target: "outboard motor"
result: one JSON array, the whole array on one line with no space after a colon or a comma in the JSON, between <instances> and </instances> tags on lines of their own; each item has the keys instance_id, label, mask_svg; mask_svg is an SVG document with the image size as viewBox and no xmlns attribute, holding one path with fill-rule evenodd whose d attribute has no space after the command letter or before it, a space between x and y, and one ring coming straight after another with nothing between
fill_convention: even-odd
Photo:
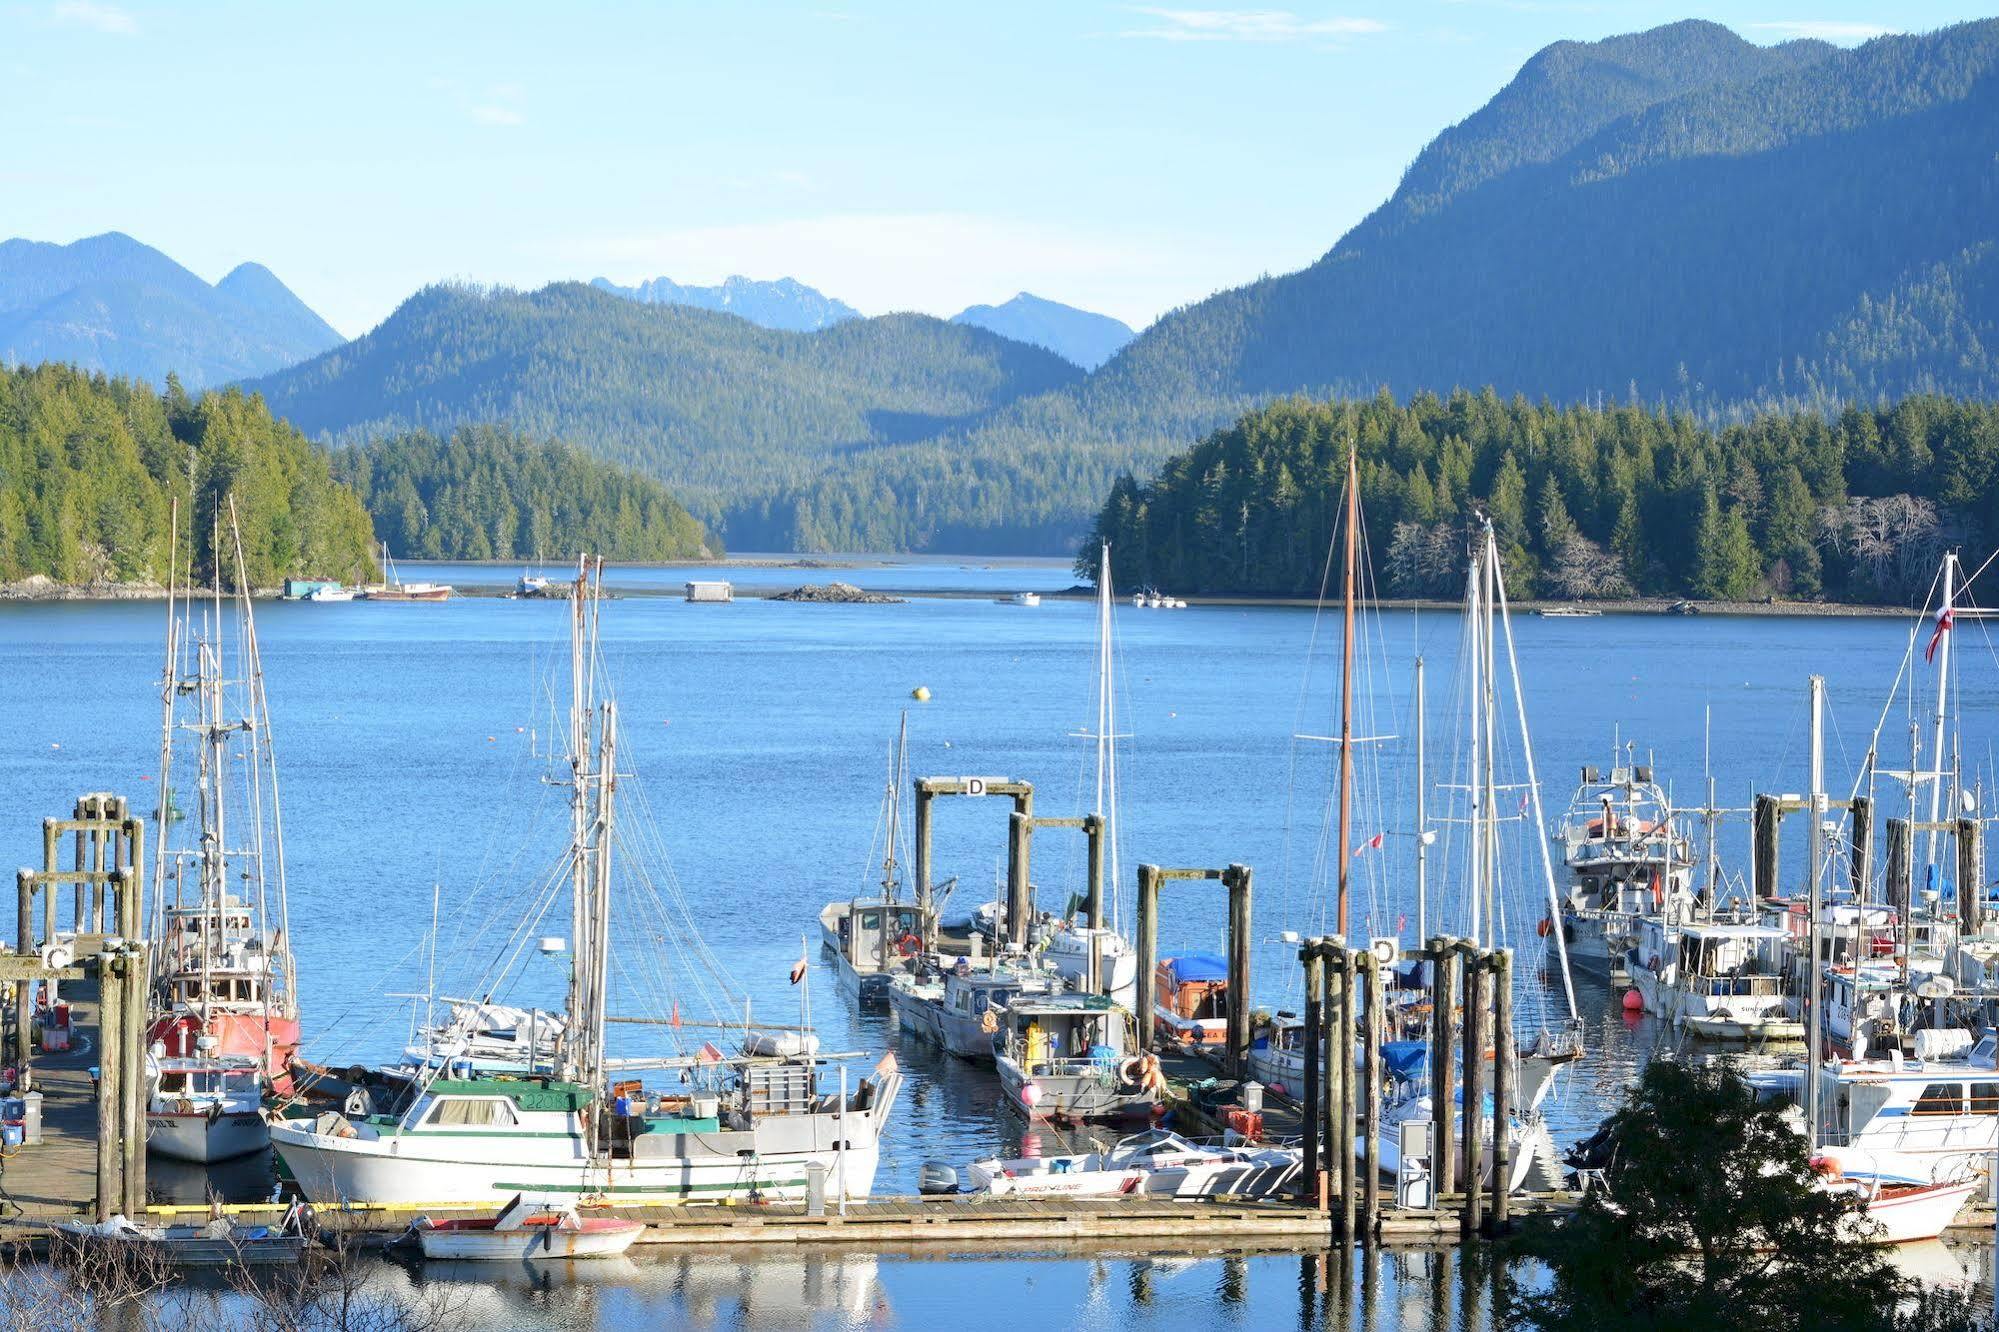
<instances>
[{"instance_id":1,"label":"outboard motor","mask_svg":"<svg viewBox=\"0 0 1999 1332\"><path fill-rule=\"evenodd\" d=\"M944 1162L932 1160L921 1163L918 1185L920 1195L930 1196L954 1194L959 1191L957 1171L954 1167Z\"/></svg>"}]
</instances>

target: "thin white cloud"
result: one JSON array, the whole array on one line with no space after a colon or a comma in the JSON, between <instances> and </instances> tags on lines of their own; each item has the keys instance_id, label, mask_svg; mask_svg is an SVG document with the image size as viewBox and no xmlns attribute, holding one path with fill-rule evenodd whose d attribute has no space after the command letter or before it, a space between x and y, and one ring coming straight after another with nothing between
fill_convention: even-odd
<instances>
[{"instance_id":1,"label":"thin white cloud","mask_svg":"<svg viewBox=\"0 0 1999 1332\"><path fill-rule=\"evenodd\" d=\"M1764 32L1786 39L1805 38L1837 43L1859 43L1900 30L1875 23L1837 20L1789 20L1748 23L1746 27L1753 31Z\"/></svg>"},{"instance_id":2,"label":"thin white cloud","mask_svg":"<svg viewBox=\"0 0 1999 1332\"><path fill-rule=\"evenodd\" d=\"M51 19L58 24L85 28L102 34L120 36L137 36L140 27L133 15L123 9L89 0L60 0L50 11Z\"/></svg>"},{"instance_id":3,"label":"thin white cloud","mask_svg":"<svg viewBox=\"0 0 1999 1332\"><path fill-rule=\"evenodd\" d=\"M472 106L469 110L470 117L479 124L498 127L511 127L525 124L525 117L518 111L506 106L495 104L481 104Z\"/></svg>"},{"instance_id":4,"label":"thin white cloud","mask_svg":"<svg viewBox=\"0 0 1999 1332\"><path fill-rule=\"evenodd\" d=\"M1132 11L1154 21L1151 26L1121 33L1126 37L1174 41L1225 41L1271 43L1334 40L1384 31L1387 25L1375 19L1356 17L1305 18L1285 10L1209 10L1164 8L1137 6Z\"/></svg>"}]
</instances>

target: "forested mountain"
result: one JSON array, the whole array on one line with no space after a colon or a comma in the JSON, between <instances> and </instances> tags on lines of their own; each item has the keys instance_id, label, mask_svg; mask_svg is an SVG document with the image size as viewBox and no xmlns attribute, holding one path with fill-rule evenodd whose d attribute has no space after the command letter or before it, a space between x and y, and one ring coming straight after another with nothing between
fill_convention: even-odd
<instances>
[{"instance_id":1,"label":"forested mountain","mask_svg":"<svg viewBox=\"0 0 1999 1332\"><path fill-rule=\"evenodd\" d=\"M931 497L957 493L1004 469L1017 479L1011 521L1047 531L1066 525L1078 496L1102 497L1118 470L1143 471L1259 403L1291 394L1369 396L1386 384L1398 395L1484 385L1556 400L1667 403L1725 421L1768 407L1840 405L1935 391L1983 398L1999 393L1999 259L1999 20L1883 39L1846 51L1810 41L1758 48L1713 23L1689 22L1596 43L1559 43L1538 54L1488 106L1436 139L1412 165L1395 195L1309 269L1236 289L1163 316L1082 385L1017 403L960 436L873 453L796 498L802 510L902 516Z\"/></svg>"},{"instance_id":2,"label":"forested mountain","mask_svg":"<svg viewBox=\"0 0 1999 1332\"><path fill-rule=\"evenodd\" d=\"M593 287L640 302L681 305L736 314L761 327L791 331L812 331L862 316L858 310L789 277L771 281L759 281L733 275L718 286L681 285L664 276L648 280L634 287L619 286L599 276L590 283Z\"/></svg>"},{"instance_id":3,"label":"forested mountain","mask_svg":"<svg viewBox=\"0 0 1999 1332\"><path fill-rule=\"evenodd\" d=\"M63 364L0 370L0 581L42 574L62 583L163 582L167 574L171 504L180 500L182 578L192 538L195 575L205 580L213 567L210 536L219 528L228 549L226 497L234 495L250 581L263 587L289 576L320 576L356 581L374 572L369 518L352 494L332 480L324 453L250 397L231 389L190 397L172 380L162 394L137 381L91 376ZM234 555L222 562L225 579L234 579Z\"/></svg>"},{"instance_id":4,"label":"forested mountain","mask_svg":"<svg viewBox=\"0 0 1999 1332\"><path fill-rule=\"evenodd\" d=\"M830 470L850 469L876 449L968 426L1009 401L1077 382L1082 372L1055 355L982 331L915 314L846 321L812 334L764 330L736 317L681 306L641 304L572 282L530 293L433 286L415 295L370 334L295 368L250 383L277 413L311 432L350 442L416 427L440 432L462 423L500 421L536 436L563 439L663 481L705 522L726 516L725 538L735 548L827 548L853 533L888 505L887 496L866 496L857 509L801 510L788 498ZM993 475L972 492L937 498L992 531L1010 525L1014 487L1002 460L992 459ZM899 545L922 545L920 530L908 528ZM1056 533L1036 533L1044 550Z\"/></svg>"},{"instance_id":5,"label":"forested mountain","mask_svg":"<svg viewBox=\"0 0 1999 1332\"><path fill-rule=\"evenodd\" d=\"M1021 292L1002 305L974 305L953 316L952 322L976 325L1011 339L1047 349L1086 369L1095 369L1132 339L1135 332L1120 320Z\"/></svg>"},{"instance_id":6,"label":"forested mountain","mask_svg":"<svg viewBox=\"0 0 1999 1332\"><path fill-rule=\"evenodd\" d=\"M376 534L401 556L442 559L542 559L587 551L617 561L658 561L721 555L719 547L661 484L557 442L537 441L499 426L460 426L445 438L419 431L332 453L334 476L352 488L371 514Z\"/></svg>"},{"instance_id":7,"label":"forested mountain","mask_svg":"<svg viewBox=\"0 0 1999 1332\"><path fill-rule=\"evenodd\" d=\"M1469 530L1485 515L1495 524L1512 595L1581 599L1641 594L1736 599L1767 595L1865 601L1920 602L1947 547L1999 544L1999 406L1923 396L1837 414L1774 411L1716 428L1688 414L1626 405L1602 409L1504 399L1490 391L1331 403L1291 399L1258 410L1167 462L1150 482L1120 477L1077 558L1078 574L1093 578L1099 539L1111 542L1114 578L1127 587L1151 583L1178 592L1316 596L1339 568L1328 559L1343 503L1349 440L1358 445L1367 558L1383 595L1455 598L1462 591Z\"/></svg>"},{"instance_id":8,"label":"forested mountain","mask_svg":"<svg viewBox=\"0 0 1999 1332\"><path fill-rule=\"evenodd\" d=\"M339 344L343 339L260 264L244 263L212 286L158 251L115 231L62 246L18 239L0 242L0 362L17 365L59 360L109 374L134 377L159 385L172 372L190 389L217 384L289 365Z\"/></svg>"}]
</instances>

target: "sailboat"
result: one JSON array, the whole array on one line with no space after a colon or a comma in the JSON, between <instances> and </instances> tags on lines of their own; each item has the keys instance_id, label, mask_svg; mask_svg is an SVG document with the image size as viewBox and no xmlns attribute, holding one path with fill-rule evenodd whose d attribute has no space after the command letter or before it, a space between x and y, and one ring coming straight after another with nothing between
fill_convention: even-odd
<instances>
[{"instance_id":1,"label":"sailboat","mask_svg":"<svg viewBox=\"0 0 1999 1332\"><path fill-rule=\"evenodd\" d=\"M623 831L616 819L619 791L634 778L618 764L617 703L597 674L601 560L579 564L572 605L569 753L571 840L550 894L538 898L517 937L532 938L568 882L573 943L557 1068L553 1072L485 1073L444 1051L420 1068L417 1092L399 1115L354 1119L332 1112L273 1126L272 1143L308 1199L320 1205L356 1202L461 1205L501 1202L523 1193L646 1204L694 1201L779 1201L804 1197L809 1173L823 1171L833 1197L866 1198L902 1079L891 1053L851 1090L843 1066L834 1092L821 1087L836 1056L819 1056L816 1038L796 1031L759 1029L743 1014L741 1053L731 1056L707 1041L689 1054L613 1057L607 1046L610 959L631 959L614 937L623 912L643 929L639 950L651 951L650 932L672 930L676 947L703 948L685 902L673 920L644 891L645 824ZM670 1009L642 1016L650 1030L680 1033L678 1000ZM675 1082L648 1089L645 1070L673 1074ZM614 849L633 867L613 875ZM696 1028L719 1029L728 1024L698 1020Z\"/></svg>"},{"instance_id":2,"label":"sailboat","mask_svg":"<svg viewBox=\"0 0 1999 1332\"><path fill-rule=\"evenodd\" d=\"M1103 822L1110 919L1079 922L1072 917L1061 922L1042 948L1042 959L1078 989L1087 989L1095 979L1098 990L1129 1011L1136 1003L1137 957L1135 948L1118 928L1116 906L1122 882L1117 831L1117 768L1112 631L1113 594L1109 543L1101 544L1097 592L1097 718L1092 738L1097 746L1094 812Z\"/></svg>"},{"instance_id":3,"label":"sailboat","mask_svg":"<svg viewBox=\"0 0 1999 1332\"><path fill-rule=\"evenodd\" d=\"M1498 825L1532 814L1532 828L1546 828L1517 663L1497 542L1489 519L1475 540L1467 578L1464 652L1470 710L1468 779L1458 789L1467 801L1466 885L1462 901L1469 937L1487 949L1504 945L1503 920L1522 920L1523 912L1503 910ZM1526 1041L1516 1041L1521 1110L1508 1129L1513 1170L1507 1189L1560 1181L1560 1166L1550 1131L1538 1111L1561 1066L1580 1057L1583 1035L1561 930L1549 933L1567 1010ZM1433 1122L1432 1082L1426 1059L1412 1058L1407 1069L1394 1076L1382 1109L1377 1146L1379 1167L1391 1176L1399 1172L1401 1125ZM1500 809L1497 750L1502 741L1499 698L1503 661L1524 769L1519 813L1510 817ZM1549 839L1534 836L1549 920L1560 918ZM1453 1138L1461 1137L1467 1112L1490 1118L1490 1106L1459 1106L1455 1111ZM1492 1154L1488 1144L1483 1169L1491 1182Z\"/></svg>"},{"instance_id":4,"label":"sailboat","mask_svg":"<svg viewBox=\"0 0 1999 1332\"><path fill-rule=\"evenodd\" d=\"M156 1061L247 1058L255 1076L280 1093L287 1092L300 1033L295 968L289 945L288 903L278 777L253 610L232 499L229 509L237 592L225 599L219 573L225 559L218 525L211 547L214 569L205 595L169 576L158 791L161 801L150 903L151 975L147 1038ZM178 505L174 506L170 547L178 557ZM192 806L193 820L167 815Z\"/></svg>"},{"instance_id":5,"label":"sailboat","mask_svg":"<svg viewBox=\"0 0 1999 1332\"><path fill-rule=\"evenodd\" d=\"M448 600L455 592L451 585L425 581L409 582L402 581L384 540L382 544L382 556L384 584L366 589L365 598L369 600L439 602Z\"/></svg>"},{"instance_id":6,"label":"sailboat","mask_svg":"<svg viewBox=\"0 0 1999 1332\"><path fill-rule=\"evenodd\" d=\"M921 904L899 900L898 854L902 841L902 793L908 774L907 715L904 711L891 759L883 802L884 849L879 893L830 902L820 912L823 948L832 955L841 988L863 1005L886 1005L892 978L920 970L925 939L934 934L935 924Z\"/></svg>"}]
</instances>

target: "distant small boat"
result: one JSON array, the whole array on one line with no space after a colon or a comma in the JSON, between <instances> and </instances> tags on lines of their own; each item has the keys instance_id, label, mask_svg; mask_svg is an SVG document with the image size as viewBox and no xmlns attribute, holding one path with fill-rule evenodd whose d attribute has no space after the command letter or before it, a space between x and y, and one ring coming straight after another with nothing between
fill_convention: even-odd
<instances>
[{"instance_id":1,"label":"distant small boat","mask_svg":"<svg viewBox=\"0 0 1999 1332\"><path fill-rule=\"evenodd\" d=\"M454 593L453 586L431 582L402 582L384 541L382 549L383 564L386 580L383 585L367 589L364 594L367 600L440 602L448 600Z\"/></svg>"},{"instance_id":2,"label":"distant small boat","mask_svg":"<svg viewBox=\"0 0 1999 1332\"><path fill-rule=\"evenodd\" d=\"M996 598L998 604L1028 607L1037 607L1042 603L1039 594L1032 592L1020 592Z\"/></svg>"},{"instance_id":3,"label":"distant small boat","mask_svg":"<svg viewBox=\"0 0 1999 1332\"><path fill-rule=\"evenodd\" d=\"M1188 605L1185 600L1165 595L1156 589L1148 587L1133 594L1131 600L1134 608L1155 609L1182 609Z\"/></svg>"},{"instance_id":4,"label":"distant small boat","mask_svg":"<svg viewBox=\"0 0 1999 1332\"><path fill-rule=\"evenodd\" d=\"M306 595L305 600L312 602L352 602L356 596L356 590L335 584L330 584L316 587Z\"/></svg>"},{"instance_id":5,"label":"distant small boat","mask_svg":"<svg viewBox=\"0 0 1999 1332\"><path fill-rule=\"evenodd\" d=\"M422 1218L412 1224L410 1232L426 1258L495 1261L546 1261L620 1257L645 1229L644 1223L607 1217L581 1217L573 1203L536 1200L517 1194L495 1217L438 1221Z\"/></svg>"},{"instance_id":6,"label":"distant small boat","mask_svg":"<svg viewBox=\"0 0 1999 1332\"><path fill-rule=\"evenodd\" d=\"M550 581L544 577L529 575L524 573L517 582L512 595L517 598L536 598L546 596Z\"/></svg>"},{"instance_id":7,"label":"distant small boat","mask_svg":"<svg viewBox=\"0 0 1999 1332\"><path fill-rule=\"evenodd\" d=\"M1603 613L1599 610L1564 606L1542 608L1537 612L1540 616L1548 618L1585 618L1598 617Z\"/></svg>"}]
</instances>

